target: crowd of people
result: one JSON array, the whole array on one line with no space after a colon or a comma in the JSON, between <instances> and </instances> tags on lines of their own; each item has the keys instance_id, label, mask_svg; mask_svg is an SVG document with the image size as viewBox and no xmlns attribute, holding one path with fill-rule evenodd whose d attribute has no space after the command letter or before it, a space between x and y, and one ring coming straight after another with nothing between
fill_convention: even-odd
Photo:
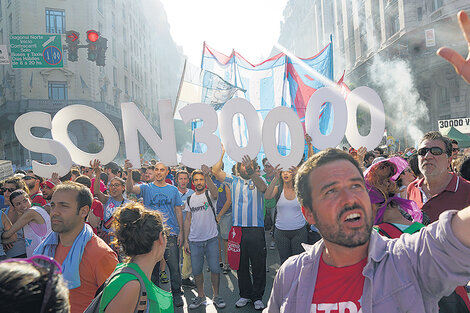
<instances>
[{"instance_id":1,"label":"crowd of people","mask_svg":"<svg viewBox=\"0 0 470 313\"><path fill-rule=\"evenodd\" d=\"M18 172L1 182L3 206L0 216L0 307L7 312L170 312L183 305L182 287L194 288L198 294L188 304L190 310L208 304L204 284L204 259L210 273L212 304L223 310L227 305L220 293L220 275L236 271L239 298L234 305L239 308L252 303L254 309L277 312L470 312L470 303L465 287L470 279L470 176L470 158L458 147L458 142L435 132L427 132L416 147L392 154L382 149L328 149L314 154L310 136L306 135L308 150L306 161L286 169L271 164L267 158L262 160L262 167L248 156L234 166L231 175L224 171L222 157L214 166L191 169L181 165L172 168L155 159L135 166L126 160L122 167L113 162L104 165L98 160L72 168L66 176L40 177L31 170ZM267 306L263 301L266 284L266 238L271 239L270 248L277 249L280 263ZM470 81L470 63L450 50L437 52L449 60L466 81ZM458 20L470 45L470 20L462 11ZM170 292L159 288L169 282Z\"/></svg>"}]
</instances>

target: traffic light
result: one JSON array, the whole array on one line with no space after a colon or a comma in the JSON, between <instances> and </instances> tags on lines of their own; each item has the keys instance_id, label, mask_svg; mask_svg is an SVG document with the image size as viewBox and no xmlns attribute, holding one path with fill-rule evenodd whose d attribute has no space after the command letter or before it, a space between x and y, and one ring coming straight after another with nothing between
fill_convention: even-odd
<instances>
[{"instance_id":1,"label":"traffic light","mask_svg":"<svg viewBox=\"0 0 470 313\"><path fill-rule=\"evenodd\" d=\"M101 36L97 42L97 54L96 65L99 66L105 66L105 63L106 51L108 47L107 44L107 39Z\"/></svg>"},{"instance_id":2,"label":"traffic light","mask_svg":"<svg viewBox=\"0 0 470 313\"><path fill-rule=\"evenodd\" d=\"M78 61L78 46L80 42L79 37L79 33L71 30L66 32L66 37L67 51L67 59L72 62L74 62Z\"/></svg>"},{"instance_id":3,"label":"traffic light","mask_svg":"<svg viewBox=\"0 0 470 313\"><path fill-rule=\"evenodd\" d=\"M88 60L95 62L98 56L98 42L100 38L100 36L98 32L93 30L88 30L87 33L88 50Z\"/></svg>"}]
</instances>

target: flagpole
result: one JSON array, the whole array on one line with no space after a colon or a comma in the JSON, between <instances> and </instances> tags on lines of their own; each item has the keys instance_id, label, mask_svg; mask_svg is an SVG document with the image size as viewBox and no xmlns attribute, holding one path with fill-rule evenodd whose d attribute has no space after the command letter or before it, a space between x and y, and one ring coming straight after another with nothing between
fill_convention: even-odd
<instances>
[{"instance_id":1,"label":"flagpole","mask_svg":"<svg viewBox=\"0 0 470 313\"><path fill-rule=\"evenodd\" d=\"M176 98L174 107L173 112L173 116L175 116L176 110L178 106L178 103L182 87L182 85L184 81L185 72L186 68L187 59L186 58L184 64L183 68L182 75L181 77L179 86L177 96Z\"/></svg>"},{"instance_id":2,"label":"flagpole","mask_svg":"<svg viewBox=\"0 0 470 313\"><path fill-rule=\"evenodd\" d=\"M204 40L203 42L203 47L201 57L201 69L203 69L204 53L206 44Z\"/></svg>"}]
</instances>

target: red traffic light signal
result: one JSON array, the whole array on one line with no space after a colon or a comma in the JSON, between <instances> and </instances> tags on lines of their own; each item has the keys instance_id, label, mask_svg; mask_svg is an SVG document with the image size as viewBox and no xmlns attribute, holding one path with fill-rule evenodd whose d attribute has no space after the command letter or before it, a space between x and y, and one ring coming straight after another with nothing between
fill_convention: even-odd
<instances>
[{"instance_id":1,"label":"red traffic light signal","mask_svg":"<svg viewBox=\"0 0 470 313\"><path fill-rule=\"evenodd\" d=\"M90 42L94 42L98 41L98 40L100 37L99 33L97 31L93 30L89 30L88 32L87 30L87 41Z\"/></svg>"}]
</instances>

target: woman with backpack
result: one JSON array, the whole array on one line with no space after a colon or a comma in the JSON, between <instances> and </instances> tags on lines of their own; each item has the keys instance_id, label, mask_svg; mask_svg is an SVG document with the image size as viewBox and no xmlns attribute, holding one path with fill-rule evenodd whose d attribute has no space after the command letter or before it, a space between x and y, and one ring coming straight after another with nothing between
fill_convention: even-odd
<instances>
[{"instance_id":1,"label":"woman with backpack","mask_svg":"<svg viewBox=\"0 0 470 313\"><path fill-rule=\"evenodd\" d=\"M104 312L109 313L113 312L126 313L141 311L150 313L173 312L173 305L171 293L165 291L154 285L151 281L151 275L156 263L163 259L167 241L166 230L162 216L159 212L148 210L138 203L129 203L116 211L113 226L115 230L116 244L120 246L127 258L125 263L118 264L115 271L108 280L102 293L99 308L100 313Z\"/></svg>"},{"instance_id":2,"label":"woman with backpack","mask_svg":"<svg viewBox=\"0 0 470 313\"><path fill-rule=\"evenodd\" d=\"M294 185L294 180L297 167L292 167L286 171L282 171L276 166L274 170L274 178L265 193L265 199L271 199L275 198L277 203L276 207L274 237L279 254L281 264L291 256L298 254L304 251L301 244L307 242L307 231L305 218L302 213L300 204L296 196ZM280 180L279 185L276 183Z\"/></svg>"}]
</instances>

